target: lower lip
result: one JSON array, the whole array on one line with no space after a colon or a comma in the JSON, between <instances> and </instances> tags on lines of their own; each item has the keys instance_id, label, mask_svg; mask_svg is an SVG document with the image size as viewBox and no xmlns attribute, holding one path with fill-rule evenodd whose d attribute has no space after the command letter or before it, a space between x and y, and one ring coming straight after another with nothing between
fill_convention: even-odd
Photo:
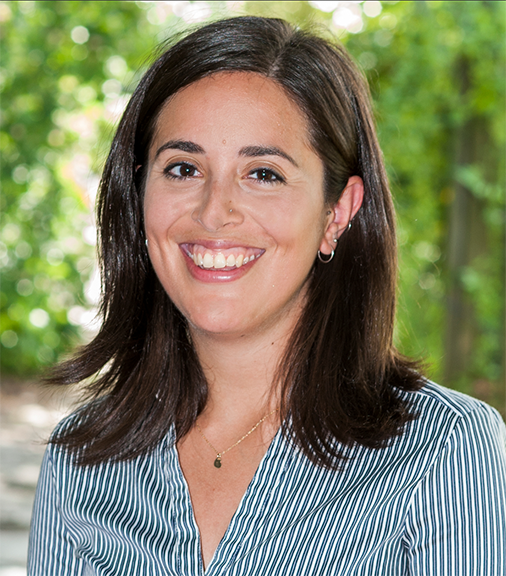
<instances>
[{"instance_id":1,"label":"lower lip","mask_svg":"<svg viewBox=\"0 0 506 576\"><path fill-rule=\"evenodd\" d=\"M181 250L188 268L192 276L199 281L214 283L234 281L245 275L257 261L256 259L238 268L234 268L229 270L223 269L210 269L202 268L196 265L193 260L186 252L182 247Z\"/></svg>"}]
</instances>

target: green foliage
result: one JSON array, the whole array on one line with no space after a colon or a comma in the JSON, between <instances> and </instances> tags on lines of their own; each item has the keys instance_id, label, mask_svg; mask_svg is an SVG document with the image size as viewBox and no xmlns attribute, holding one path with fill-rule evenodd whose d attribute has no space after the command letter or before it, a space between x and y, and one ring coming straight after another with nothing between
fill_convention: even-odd
<instances>
[{"instance_id":1,"label":"green foliage","mask_svg":"<svg viewBox=\"0 0 506 576\"><path fill-rule=\"evenodd\" d=\"M504 265L504 114L505 110L504 45L505 2L369 2L365 4L290 2L38 2L0 2L2 44L0 78L3 108L0 136L2 195L2 223L0 252L3 280L1 292L2 364L3 372L26 375L57 359L76 342L91 336L98 289L94 255L93 201L101 169L117 117L160 40L196 21L234 14L251 14L282 17L296 23L324 24L340 37L363 68L371 84L380 135L398 211L400 253L400 300L396 338L403 353L427 357L434 377L441 380L446 347L447 295L455 276L474 312L474 354L460 382L462 386L479 379L498 384L503 371ZM473 196L486 231L483 249L453 272L448 258L448 238L457 185L462 186ZM466 146L466 126L477 121L486 137L470 160L462 161L460 149ZM341 22L352 22L347 32Z\"/></svg>"},{"instance_id":2,"label":"green foliage","mask_svg":"<svg viewBox=\"0 0 506 576\"><path fill-rule=\"evenodd\" d=\"M92 280L91 292L96 291L96 280L93 276L95 235L91 207L98 180L99 169L115 117L123 102L123 84L131 83L142 59L151 50L158 27L148 23L138 32L139 14L144 15L134 3L73 2L13 2L1 4L2 36L3 47L1 77L4 108L0 136L3 192L1 201L3 217L0 248L3 268L2 294L2 368L7 373L25 374L37 371L41 364L51 363L83 334L79 325L92 319L87 311L94 302L94 294L86 295L85 286ZM97 148L97 142L103 142L103 149Z\"/></svg>"},{"instance_id":3,"label":"green foliage","mask_svg":"<svg viewBox=\"0 0 506 576\"><path fill-rule=\"evenodd\" d=\"M447 256L450 213L457 183L463 184L479 201L480 213L475 216L486 223L486 250L456 272L467 300L473 307L477 333L474 344L473 357L468 364L467 379L480 378L498 382L503 368L504 268L504 104L506 99L504 70L505 4L500 2L400 2L384 6L380 17L369 22L366 31L349 38L347 46L360 62L374 64L367 69L378 114L378 128L391 179L398 212L400 244L400 297L398 341L402 350L409 354L423 354L432 366L434 377L441 379L445 351L446 295L450 281ZM488 139L468 160L480 164L462 164L458 157L466 127L471 122L479 122Z\"/></svg>"}]
</instances>

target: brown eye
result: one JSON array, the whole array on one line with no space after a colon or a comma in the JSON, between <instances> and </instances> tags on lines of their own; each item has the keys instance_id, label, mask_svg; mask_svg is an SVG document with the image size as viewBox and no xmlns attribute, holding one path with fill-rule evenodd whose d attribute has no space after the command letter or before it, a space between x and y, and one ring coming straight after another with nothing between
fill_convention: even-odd
<instances>
[{"instance_id":1,"label":"brown eye","mask_svg":"<svg viewBox=\"0 0 506 576\"><path fill-rule=\"evenodd\" d=\"M166 176L175 179L183 179L192 178L200 175L196 167L188 163L181 162L177 163L171 164L165 168L164 172Z\"/></svg>"},{"instance_id":2,"label":"brown eye","mask_svg":"<svg viewBox=\"0 0 506 576\"><path fill-rule=\"evenodd\" d=\"M277 173L271 169L265 168L259 168L250 172L249 177L252 179L257 180L261 182L268 183L274 183L278 182L283 183L285 182L284 178Z\"/></svg>"}]
</instances>

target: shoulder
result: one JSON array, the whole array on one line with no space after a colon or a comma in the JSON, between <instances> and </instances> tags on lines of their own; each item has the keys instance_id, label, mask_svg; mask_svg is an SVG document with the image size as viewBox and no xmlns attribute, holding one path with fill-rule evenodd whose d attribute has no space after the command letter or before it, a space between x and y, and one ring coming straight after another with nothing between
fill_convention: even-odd
<instances>
[{"instance_id":1,"label":"shoulder","mask_svg":"<svg viewBox=\"0 0 506 576\"><path fill-rule=\"evenodd\" d=\"M493 408L483 402L461 393L426 380L419 390L409 392L403 391L398 393L409 407L414 417L405 426L401 434L393 439L385 448L379 450L358 448L356 453L352 451L351 455L358 455L363 462L372 461L379 469L379 473L390 465L393 470L403 469L414 486L443 461L450 458L456 466L463 468L470 466L480 467L484 462L492 459L500 469L506 461L506 428L500 414Z\"/></svg>"},{"instance_id":2,"label":"shoulder","mask_svg":"<svg viewBox=\"0 0 506 576\"><path fill-rule=\"evenodd\" d=\"M93 465L81 465L77 463L82 450L86 446L86 442L76 445L73 435L74 431L85 425L90 416L90 404L85 404L63 419L56 425L49 438L45 458L51 462L56 472L60 474L78 474L82 476L106 474L114 470L121 470L134 469L138 466L146 465L146 461L154 463L164 459L163 455L167 453L173 446L175 442L175 432L173 426L161 441L150 451L133 458L104 460ZM89 437L92 443L93 438Z\"/></svg>"},{"instance_id":3,"label":"shoulder","mask_svg":"<svg viewBox=\"0 0 506 576\"><path fill-rule=\"evenodd\" d=\"M491 425L504 424L501 416L498 411L484 402L460 392L446 388L431 381L427 380L422 388L414 392L402 393L420 420L427 425L437 426L442 421L452 422L456 423L462 420L480 420Z\"/></svg>"},{"instance_id":4,"label":"shoulder","mask_svg":"<svg viewBox=\"0 0 506 576\"><path fill-rule=\"evenodd\" d=\"M419 460L426 463L409 496L403 539L404 544L409 551L413 574L440 573L442 559L460 574L504 574L501 570L493 571L505 561L503 544L506 533L506 429L500 414L488 405L468 396L428 382L426 386L415 394L415 404L420 410L419 422L412 429L429 430L433 445L423 447Z\"/></svg>"},{"instance_id":5,"label":"shoulder","mask_svg":"<svg viewBox=\"0 0 506 576\"><path fill-rule=\"evenodd\" d=\"M435 459L447 448L448 444L459 446L471 446L475 453L488 453L492 452L506 454L506 428L503 420L498 411L485 403L462 393L449 389L427 380L425 384L419 391L402 393L406 399L416 417L406 428L404 436L405 441L414 446L429 448L431 455Z\"/></svg>"},{"instance_id":6,"label":"shoulder","mask_svg":"<svg viewBox=\"0 0 506 576\"><path fill-rule=\"evenodd\" d=\"M487 404L466 394L445 387L429 380L425 380L423 387L414 392L407 393L411 400L423 407L424 406L433 408L438 407L444 410L459 416L463 416L474 410L483 410L488 413L494 413L498 414L498 412Z\"/></svg>"}]
</instances>

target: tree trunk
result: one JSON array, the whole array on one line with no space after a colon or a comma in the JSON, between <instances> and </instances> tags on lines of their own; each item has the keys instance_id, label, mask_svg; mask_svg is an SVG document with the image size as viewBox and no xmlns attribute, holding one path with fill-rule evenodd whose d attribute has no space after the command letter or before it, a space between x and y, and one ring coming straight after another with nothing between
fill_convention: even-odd
<instances>
[{"instance_id":1,"label":"tree trunk","mask_svg":"<svg viewBox=\"0 0 506 576\"><path fill-rule=\"evenodd\" d=\"M487 252L486 227L483 217L483 208L479 199L465 186L455 179L454 184L454 199L450 206L449 220L447 269L449 286L448 285L444 373L445 382L449 385L455 382L465 373L472 361L474 345L478 332L472 304L464 289L462 278L465 267L471 265L474 259ZM484 123L479 118L475 117L467 120L456 134L456 157L455 161L457 174L459 168L483 163L490 145ZM464 99L469 85L466 62L460 68L460 80Z\"/></svg>"}]
</instances>

